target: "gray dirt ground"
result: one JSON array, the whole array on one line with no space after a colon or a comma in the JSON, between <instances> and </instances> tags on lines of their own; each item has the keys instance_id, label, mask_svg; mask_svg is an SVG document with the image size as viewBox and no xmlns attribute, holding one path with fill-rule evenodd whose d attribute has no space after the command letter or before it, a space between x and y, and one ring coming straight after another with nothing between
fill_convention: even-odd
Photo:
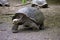
<instances>
[{"instance_id":1,"label":"gray dirt ground","mask_svg":"<svg viewBox=\"0 0 60 40\"><path fill-rule=\"evenodd\" d=\"M45 29L43 30L38 31L34 31L26 29L20 29L19 33L13 33L11 32L12 24L12 20L11 19L17 9L18 11L18 9L23 7L25 6L13 7L15 6L7 7L0 7L0 40L60 40L60 5L49 5L49 8L43 8L45 9L41 8L41 10L45 16L45 23L44 21L45 25ZM13 5L15 4L10 4ZM29 6L31 5L26 5ZM20 25L20 27L21 27L21 26Z\"/></svg>"}]
</instances>

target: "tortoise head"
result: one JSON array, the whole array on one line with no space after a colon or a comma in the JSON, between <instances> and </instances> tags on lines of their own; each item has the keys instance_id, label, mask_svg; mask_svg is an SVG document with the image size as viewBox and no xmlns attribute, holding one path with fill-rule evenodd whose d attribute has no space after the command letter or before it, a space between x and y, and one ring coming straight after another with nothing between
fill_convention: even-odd
<instances>
[{"instance_id":1,"label":"tortoise head","mask_svg":"<svg viewBox=\"0 0 60 40\"><path fill-rule=\"evenodd\" d=\"M13 16L12 21L13 19L13 24L17 24L21 25L25 23L26 21L26 17L27 19L26 15L25 15L22 13L17 13Z\"/></svg>"}]
</instances>

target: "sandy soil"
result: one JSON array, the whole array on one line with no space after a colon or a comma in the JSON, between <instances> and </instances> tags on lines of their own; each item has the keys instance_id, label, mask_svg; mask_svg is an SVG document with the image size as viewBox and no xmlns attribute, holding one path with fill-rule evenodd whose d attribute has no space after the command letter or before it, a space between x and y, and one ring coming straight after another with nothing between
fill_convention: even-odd
<instances>
[{"instance_id":1,"label":"sandy soil","mask_svg":"<svg viewBox=\"0 0 60 40\"><path fill-rule=\"evenodd\" d=\"M49 8L45 8L43 9L43 8L40 9L43 13L45 15L45 22L44 21L45 29L44 30L40 30L40 31L33 31L28 29L20 29L19 33L13 33L11 32L11 28L12 28L12 20L11 20L12 16L15 14L15 11L17 11L19 8L25 7L25 6L14 7L14 6L16 2L14 2L13 4L11 3L11 6L10 7L0 7L0 40L60 40L60 5L49 5ZM30 4L29 5L26 5L26 6L30 6ZM19 3L17 3L18 5ZM14 5L12 6L12 5ZM21 27L21 26L20 27Z\"/></svg>"}]
</instances>

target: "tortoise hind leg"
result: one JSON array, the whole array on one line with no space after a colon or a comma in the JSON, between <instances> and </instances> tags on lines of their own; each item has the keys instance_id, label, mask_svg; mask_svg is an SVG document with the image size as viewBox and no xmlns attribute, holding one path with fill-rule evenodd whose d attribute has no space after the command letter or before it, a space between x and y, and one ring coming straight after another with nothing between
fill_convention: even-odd
<instances>
[{"instance_id":1,"label":"tortoise hind leg","mask_svg":"<svg viewBox=\"0 0 60 40\"><path fill-rule=\"evenodd\" d=\"M44 30L44 23L40 24L40 25L39 29L42 30Z\"/></svg>"}]
</instances>

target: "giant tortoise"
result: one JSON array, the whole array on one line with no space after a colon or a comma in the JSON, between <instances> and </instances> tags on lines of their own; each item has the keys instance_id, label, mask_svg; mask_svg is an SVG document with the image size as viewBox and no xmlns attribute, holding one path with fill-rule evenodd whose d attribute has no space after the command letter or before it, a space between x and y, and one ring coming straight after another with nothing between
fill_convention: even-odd
<instances>
[{"instance_id":1,"label":"giant tortoise","mask_svg":"<svg viewBox=\"0 0 60 40\"><path fill-rule=\"evenodd\" d=\"M19 9L12 18L13 22L13 25L12 30L14 33L18 31L18 26L20 25L24 25L24 27L30 27L34 27L38 29L43 29L44 27L44 15L43 14L38 8L34 7L25 7L20 9ZM33 28L33 29L34 29L35 28Z\"/></svg>"},{"instance_id":2,"label":"giant tortoise","mask_svg":"<svg viewBox=\"0 0 60 40\"><path fill-rule=\"evenodd\" d=\"M48 5L46 0L32 0L32 7L38 6L42 8L48 8Z\"/></svg>"},{"instance_id":3,"label":"giant tortoise","mask_svg":"<svg viewBox=\"0 0 60 40\"><path fill-rule=\"evenodd\" d=\"M0 0L0 6L4 6L9 7L10 6L8 0Z\"/></svg>"}]
</instances>

